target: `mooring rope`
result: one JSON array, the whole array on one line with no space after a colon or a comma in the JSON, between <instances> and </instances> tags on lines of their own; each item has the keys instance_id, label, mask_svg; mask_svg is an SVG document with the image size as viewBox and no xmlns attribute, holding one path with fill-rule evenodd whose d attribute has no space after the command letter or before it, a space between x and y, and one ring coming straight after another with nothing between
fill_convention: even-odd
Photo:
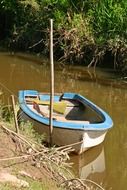
<instances>
[{"instance_id":1,"label":"mooring rope","mask_svg":"<svg viewBox=\"0 0 127 190\"><path fill-rule=\"evenodd\" d=\"M70 144L61 146L57 148L57 150L64 149L69 148L67 147L72 147L83 143L83 140L82 140L80 141L79 141L75 143Z\"/></svg>"},{"instance_id":2,"label":"mooring rope","mask_svg":"<svg viewBox=\"0 0 127 190\"><path fill-rule=\"evenodd\" d=\"M0 85L12 95L13 95L17 97L17 95L14 95L16 94L2 83L0 81Z\"/></svg>"}]
</instances>

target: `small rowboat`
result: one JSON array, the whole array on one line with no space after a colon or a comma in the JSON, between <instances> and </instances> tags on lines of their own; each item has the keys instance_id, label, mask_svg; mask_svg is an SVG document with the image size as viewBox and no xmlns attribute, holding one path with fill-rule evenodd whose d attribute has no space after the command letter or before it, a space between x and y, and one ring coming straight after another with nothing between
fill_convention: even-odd
<instances>
[{"instance_id":1,"label":"small rowboat","mask_svg":"<svg viewBox=\"0 0 127 190\"><path fill-rule=\"evenodd\" d=\"M93 103L84 97L78 94L72 93L66 93L62 94L54 94L53 113L53 143L58 146L67 145L72 145L76 153L80 154L88 149L97 145L103 142L106 134L108 130L113 126L113 122L109 115L104 111ZM50 94L46 93L41 93L37 91L33 90L20 90L19 93L20 117L21 115L22 119L28 120L33 123L33 125L38 132L41 133L49 134L49 110ZM47 137L47 142L49 139Z\"/></svg>"}]
</instances>

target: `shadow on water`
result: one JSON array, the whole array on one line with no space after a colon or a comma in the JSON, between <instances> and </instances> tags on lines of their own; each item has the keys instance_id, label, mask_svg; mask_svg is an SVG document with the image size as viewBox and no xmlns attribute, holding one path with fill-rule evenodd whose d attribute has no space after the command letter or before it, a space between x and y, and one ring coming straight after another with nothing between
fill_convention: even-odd
<instances>
[{"instance_id":1,"label":"shadow on water","mask_svg":"<svg viewBox=\"0 0 127 190\"><path fill-rule=\"evenodd\" d=\"M88 70L88 69L84 67L72 66L65 66L58 63L55 66L55 92L75 92L81 94L92 101L99 106L109 113L112 118L114 122L114 126L107 134L103 146L93 148L85 153L79 157L76 156L71 159L74 161L73 169L76 175L78 175L84 178L90 179L95 181L102 185L106 190L110 189L115 190L126 190L127 184L127 137L127 85L125 82L118 80L119 79L115 76L119 76L114 72L100 69L93 70L92 68ZM12 55L4 54L0 53L0 63L1 67L0 72L0 91L4 92L0 96L0 97L6 104L10 99L10 95L14 94L16 98L18 95L18 91L24 89L33 89L41 91L49 92L50 87L49 84L50 78L49 69L49 61L44 59L39 60L34 57L20 54Z\"/></svg>"}]
</instances>

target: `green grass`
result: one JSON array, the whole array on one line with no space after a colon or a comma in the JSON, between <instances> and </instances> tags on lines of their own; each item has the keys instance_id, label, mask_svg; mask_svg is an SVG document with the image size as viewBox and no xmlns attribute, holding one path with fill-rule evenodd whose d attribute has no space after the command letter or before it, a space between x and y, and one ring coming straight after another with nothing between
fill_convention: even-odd
<instances>
[{"instance_id":1,"label":"green grass","mask_svg":"<svg viewBox=\"0 0 127 190\"><path fill-rule=\"evenodd\" d=\"M30 190L52 190L50 189L55 190L62 190L60 187L59 189L55 183L54 181L53 183L51 179L51 181L47 180L43 180L42 182L32 180L28 180L27 178L27 182L29 183L29 187L25 188L21 187L21 188L15 186L8 183L2 184L1 182L0 186L0 190L21 190L25 189Z\"/></svg>"}]
</instances>

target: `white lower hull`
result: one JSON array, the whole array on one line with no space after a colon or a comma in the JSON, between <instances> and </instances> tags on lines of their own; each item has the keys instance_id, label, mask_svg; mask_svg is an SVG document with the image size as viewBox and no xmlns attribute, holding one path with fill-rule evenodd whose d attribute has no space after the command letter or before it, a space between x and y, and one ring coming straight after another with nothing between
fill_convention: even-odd
<instances>
[{"instance_id":1,"label":"white lower hull","mask_svg":"<svg viewBox=\"0 0 127 190\"><path fill-rule=\"evenodd\" d=\"M53 133L52 140L53 138L53 143L59 146L68 145L72 145L72 146L77 154L81 154L82 153L90 148L95 146L98 145L104 141L105 136L107 132L107 130L95 131L97 130L75 130L63 128L58 128L54 127L53 129ZM47 137L47 141L49 141L49 127L39 122L32 119L23 112L22 113L22 118L26 120L28 120L33 123L33 125L35 129L39 134L44 133L45 133ZM73 145L74 144L76 145Z\"/></svg>"}]
</instances>

